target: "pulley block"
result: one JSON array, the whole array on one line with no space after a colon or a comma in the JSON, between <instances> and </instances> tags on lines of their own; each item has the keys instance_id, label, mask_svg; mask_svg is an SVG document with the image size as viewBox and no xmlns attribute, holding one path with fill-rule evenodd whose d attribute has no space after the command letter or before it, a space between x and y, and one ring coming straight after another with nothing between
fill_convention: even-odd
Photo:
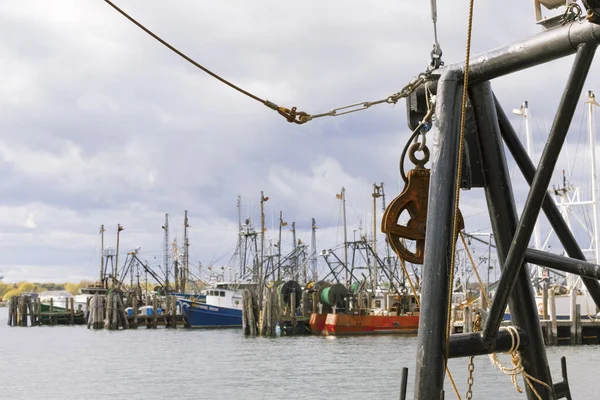
<instances>
[{"instance_id":1,"label":"pulley block","mask_svg":"<svg viewBox=\"0 0 600 400\"><path fill-rule=\"evenodd\" d=\"M416 167L407 172L407 183L403 191L387 207L382 218L382 232L386 234L388 241L399 257L406 261L416 264L422 264L424 256L430 175L430 170L423 167L429 159L429 151L427 147L415 142L410 148L408 153L410 159ZM464 219L459 211L457 233L464 228ZM415 250L409 250L405 244L403 239L415 241ZM419 159L414 155L422 146L423 158ZM404 226L400 221L402 214L407 213L406 217L401 219L409 219Z\"/></svg>"}]
</instances>

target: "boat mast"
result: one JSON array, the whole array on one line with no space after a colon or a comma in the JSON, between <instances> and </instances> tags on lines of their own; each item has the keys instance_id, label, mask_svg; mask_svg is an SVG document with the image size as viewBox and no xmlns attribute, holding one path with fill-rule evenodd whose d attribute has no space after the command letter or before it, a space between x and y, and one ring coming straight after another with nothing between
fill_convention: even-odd
<instances>
[{"instance_id":1,"label":"boat mast","mask_svg":"<svg viewBox=\"0 0 600 400\"><path fill-rule=\"evenodd\" d=\"M345 283L347 287L349 281L348 268L348 254L347 249L348 245L347 236L347 231L346 210L346 206L345 189L346 188L342 187L341 194L342 209L343 217L343 222L344 244L344 257L345 279Z\"/></svg>"},{"instance_id":2,"label":"boat mast","mask_svg":"<svg viewBox=\"0 0 600 400\"><path fill-rule=\"evenodd\" d=\"M293 221L292 224L292 229L291 229L293 237L293 248L292 253L293 257L292 260L293 264L292 275L292 279L297 280L297 276L299 275L298 270L298 262L297 249L296 232L295 225L295 221Z\"/></svg>"},{"instance_id":3,"label":"boat mast","mask_svg":"<svg viewBox=\"0 0 600 400\"><path fill-rule=\"evenodd\" d=\"M312 279L316 280L317 278L317 251L316 230L316 228L317 230L315 218L312 218L312 222L311 229L312 227L311 242L311 261L310 259L312 274Z\"/></svg>"},{"instance_id":4,"label":"boat mast","mask_svg":"<svg viewBox=\"0 0 600 400\"><path fill-rule=\"evenodd\" d=\"M377 198L382 197L383 186L383 182L380 187L375 183L373 183L373 236L373 255L374 259L373 268L374 274L373 289L376 290L378 283L378 273L377 269L378 265L377 250L377 242L376 238L377 226L377 217L376 208Z\"/></svg>"},{"instance_id":5,"label":"boat mast","mask_svg":"<svg viewBox=\"0 0 600 400\"><path fill-rule=\"evenodd\" d=\"M184 209L184 253L183 262L184 260L183 276L181 282L181 290L184 294L186 290L186 284L189 278L189 247L188 228L190 227L188 219L188 211Z\"/></svg>"},{"instance_id":6,"label":"boat mast","mask_svg":"<svg viewBox=\"0 0 600 400\"><path fill-rule=\"evenodd\" d=\"M279 225L279 229L278 248L278 264L277 281L280 281L281 277L281 250L282 242L281 244L282 227L287 225L287 223L283 221L282 216L282 211L280 211Z\"/></svg>"},{"instance_id":7,"label":"boat mast","mask_svg":"<svg viewBox=\"0 0 600 400\"><path fill-rule=\"evenodd\" d=\"M597 173L595 159L595 149L596 143L594 125L594 106L600 106L596 101L594 92L590 90L587 94L588 98L587 102L588 108L588 128L591 156L591 174L590 178L591 180L592 198L593 220L593 230L594 228L593 240L596 264L600 263L599 245L600 241L599 239L598 208L597 202L598 198L597 191Z\"/></svg>"},{"instance_id":8,"label":"boat mast","mask_svg":"<svg viewBox=\"0 0 600 400\"><path fill-rule=\"evenodd\" d=\"M165 282L166 290L169 291L169 235L168 216L168 212L165 216L165 221L162 227L164 233L163 262L165 270ZM175 291L178 291L177 282L177 277L175 277Z\"/></svg>"},{"instance_id":9,"label":"boat mast","mask_svg":"<svg viewBox=\"0 0 600 400\"><path fill-rule=\"evenodd\" d=\"M120 233L124 228L119 224L118 223L117 232L117 237L116 250L115 261L113 279L113 287L115 287L117 282L118 282L118 265L119 249L119 245Z\"/></svg>"},{"instance_id":10,"label":"boat mast","mask_svg":"<svg viewBox=\"0 0 600 400\"><path fill-rule=\"evenodd\" d=\"M532 135L530 113L528 103L528 101L524 101L520 109L513 110L513 114L520 115L525 118L526 145L526 149L529 157L533 162L533 152ZM542 250L541 239L540 227L538 222L536 221L533 234L534 242L535 249ZM543 267L539 266L536 266L537 277L542 277L543 273Z\"/></svg>"},{"instance_id":11,"label":"boat mast","mask_svg":"<svg viewBox=\"0 0 600 400\"><path fill-rule=\"evenodd\" d=\"M105 233L104 225L101 225L100 231L101 237L101 259L100 266L100 282L101 288L105 288L104 281L104 231Z\"/></svg>"},{"instance_id":12,"label":"boat mast","mask_svg":"<svg viewBox=\"0 0 600 400\"><path fill-rule=\"evenodd\" d=\"M261 191L261 198L260 202L261 214L261 234L260 253L259 276L258 280L259 284L259 293L258 300L259 310L262 306L262 294L264 282L264 235L266 229L265 224L264 203L269 200L269 197L265 197L263 191Z\"/></svg>"}]
</instances>

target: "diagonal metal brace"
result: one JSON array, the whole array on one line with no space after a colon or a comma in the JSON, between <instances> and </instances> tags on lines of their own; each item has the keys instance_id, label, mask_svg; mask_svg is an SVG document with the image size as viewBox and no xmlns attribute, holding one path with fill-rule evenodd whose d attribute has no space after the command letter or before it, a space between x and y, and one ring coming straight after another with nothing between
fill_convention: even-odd
<instances>
[{"instance_id":1,"label":"diagonal metal brace","mask_svg":"<svg viewBox=\"0 0 600 400\"><path fill-rule=\"evenodd\" d=\"M525 204L524 209L507 256L496 294L492 303L483 333L484 340L491 340L497 335L508 301L511 292L524 261L525 252L527 248L547 190L555 166L571 122L575 109L596 50L596 44L583 44L578 47L576 57L570 75L551 129L548 141L544 149Z\"/></svg>"}]
</instances>

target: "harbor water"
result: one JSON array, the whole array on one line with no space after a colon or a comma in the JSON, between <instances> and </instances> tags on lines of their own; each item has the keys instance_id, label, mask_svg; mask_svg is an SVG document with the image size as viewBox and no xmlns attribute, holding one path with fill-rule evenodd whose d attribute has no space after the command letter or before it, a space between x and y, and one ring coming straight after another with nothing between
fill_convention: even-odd
<instances>
[{"instance_id":1,"label":"harbor water","mask_svg":"<svg viewBox=\"0 0 600 400\"><path fill-rule=\"evenodd\" d=\"M11 328L6 325L7 308L0 308L0 399L103 399L110 398L145 399L307 399L316 398L339 399L399 399L401 367L409 367L409 398L412 399L417 339L413 337L391 336L374 336L334 337L306 336L275 338L244 338L239 330L140 329L127 331L89 330L82 326ZM597 385L600 372L600 346L560 347L548 348L549 363L555 380L560 381L560 356L567 357L573 399L599 399ZM517 394L508 377L493 366L486 355L475 359L473 399L525 398L525 394ZM466 386L467 359L451 360L450 367L463 397ZM450 385L446 386L446 399L456 398ZM508 356L501 356L502 360L509 364Z\"/></svg>"}]
</instances>

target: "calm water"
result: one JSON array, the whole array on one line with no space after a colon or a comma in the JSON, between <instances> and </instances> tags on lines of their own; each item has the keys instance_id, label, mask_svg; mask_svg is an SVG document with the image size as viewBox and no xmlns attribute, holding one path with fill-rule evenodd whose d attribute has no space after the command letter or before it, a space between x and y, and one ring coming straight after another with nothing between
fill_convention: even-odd
<instances>
[{"instance_id":1,"label":"calm water","mask_svg":"<svg viewBox=\"0 0 600 400\"><path fill-rule=\"evenodd\" d=\"M0 307L0 399L104 399L109 397L135 399L294 399L322 398L333 399L398 399L401 367L410 367L409 388L411 400L414 375L416 337L381 336L333 338L308 336L288 338L243 338L240 330L151 330L143 329L113 332L88 330L84 327L57 327L11 328L6 325L7 310ZM549 359L554 378L560 381L560 356L567 356L573 399L599 399L597 384L600 377L600 346L580 347L559 347L549 349ZM507 377L493 367L487 357L477 357L476 361L474 399L526 398L517 393ZM465 390L466 360L451 360L450 366L461 391ZM448 386L447 399L456 398Z\"/></svg>"}]
</instances>

